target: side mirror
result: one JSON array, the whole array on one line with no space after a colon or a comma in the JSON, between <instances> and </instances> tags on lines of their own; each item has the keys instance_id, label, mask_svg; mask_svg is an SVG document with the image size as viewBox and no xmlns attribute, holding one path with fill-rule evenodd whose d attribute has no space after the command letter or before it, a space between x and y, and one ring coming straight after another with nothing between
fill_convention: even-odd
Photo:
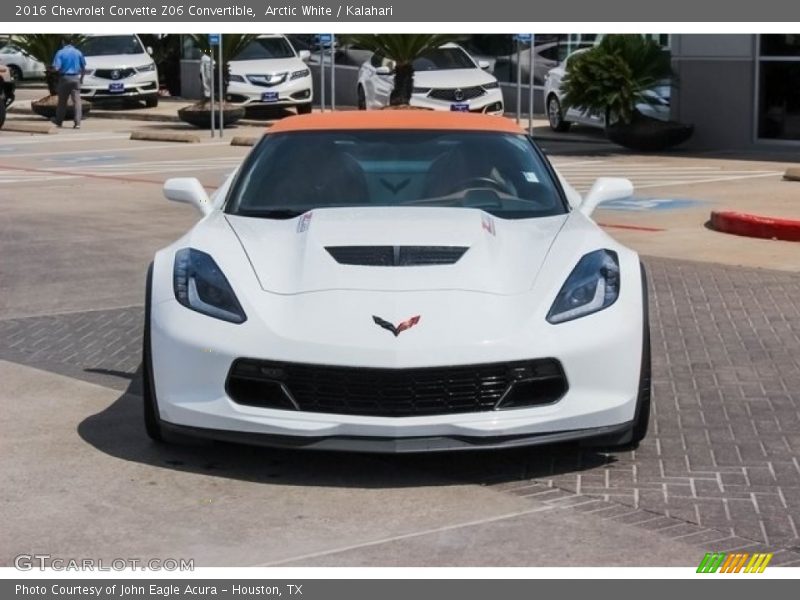
<instances>
[{"instance_id":1,"label":"side mirror","mask_svg":"<svg viewBox=\"0 0 800 600\"><path fill-rule=\"evenodd\" d=\"M478 60L478 65L480 69L485 70L489 69L491 65L489 61L485 60Z\"/></svg>"},{"instance_id":2,"label":"side mirror","mask_svg":"<svg viewBox=\"0 0 800 600\"><path fill-rule=\"evenodd\" d=\"M308 50L300 50L298 53L299 58L304 62L308 62L309 61L311 56L311 52Z\"/></svg>"},{"instance_id":3,"label":"side mirror","mask_svg":"<svg viewBox=\"0 0 800 600\"><path fill-rule=\"evenodd\" d=\"M387 66L380 66L376 68L375 73L378 75L386 76L392 74L392 70Z\"/></svg>"},{"instance_id":4,"label":"side mirror","mask_svg":"<svg viewBox=\"0 0 800 600\"><path fill-rule=\"evenodd\" d=\"M147 54L149 55L153 55L153 49L151 46L147 46L146 49Z\"/></svg>"},{"instance_id":5,"label":"side mirror","mask_svg":"<svg viewBox=\"0 0 800 600\"><path fill-rule=\"evenodd\" d=\"M171 178L166 181L163 187L163 192L165 197L172 201L191 204L204 216L208 214L213 210L213 206L204 188L198 179L194 178Z\"/></svg>"},{"instance_id":6,"label":"side mirror","mask_svg":"<svg viewBox=\"0 0 800 600\"><path fill-rule=\"evenodd\" d=\"M629 179L619 178L602 177L597 179L590 190L585 197L579 208L584 215L590 216L597 206L604 202L623 199L631 197L634 191L633 185Z\"/></svg>"}]
</instances>

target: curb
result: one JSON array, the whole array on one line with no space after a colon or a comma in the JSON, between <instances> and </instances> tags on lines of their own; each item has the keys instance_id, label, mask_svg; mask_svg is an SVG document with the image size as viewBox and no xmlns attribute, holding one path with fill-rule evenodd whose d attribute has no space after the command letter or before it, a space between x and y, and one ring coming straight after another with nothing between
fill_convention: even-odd
<instances>
[{"instance_id":1,"label":"curb","mask_svg":"<svg viewBox=\"0 0 800 600\"><path fill-rule=\"evenodd\" d=\"M784 180L791 181L800 181L800 167L792 167L787 169L783 177Z\"/></svg>"},{"instance_id":2,"label":"curb","mask_svg":"<svg viewBox=\"0 0 800 600\"><path fill-rule=\"evenodd\" d=\"M113 119L151 122L174 123L182 123L177 114L177 109L183 106L176 107L176 115L164 114L142 113L123 110L118 111L100 110L93 106L90 114L85 118ZM269 128L274 122L274 120L260 120L243 118L237 121L237 125L261 127ZM37 115L31 109L19 106L13 106L8 109L9 114L28 115ZM147 110L143 108L142 111Z\"/></svg>"},{"instance_id":3,"label":"curb","mask_svg":"<svg viewBox=\"0 0 800 600\"><path fill-rule=\"evenodd\" d=\"M730 211L713 211L711 215L710 225L712 229L724 233L748 237L765 239L800 242L800 221L785 219L765 217L749 214Z\"/></svg>"},{"instance_id":4,"label":"curb","mask_svg":"<svg viewBox=\"0 0 800 600\"><path fill-rule=\"evenodd\" d=\"M6 121L3 127L3 130L12 132L16 132L38 134L53 134L58 132L58 128L50 123L49 122L39 123L28 123L22 122Z\"/></svg>"},{"instance_id":5,"label":"curb","mask_svg":"<svg viewBox=\"0 0 800 600\"><path fill-rule=\"evenodd\" d=\"M177 142L178 143L200 143L200 139L198 135L190 133L170 132L146 131L132 131L129 140L150 141Z\"/></svg>"},{"instance_id":6,"label":"curb","mask_svg":"<svg viewBox=\"0 0 800 600\"><path fill-rule=\"evenodd\" d=\"M259 138L252 136L235 136L231 141L230 146L254 146Z\"/></svg>"}]
</instances>

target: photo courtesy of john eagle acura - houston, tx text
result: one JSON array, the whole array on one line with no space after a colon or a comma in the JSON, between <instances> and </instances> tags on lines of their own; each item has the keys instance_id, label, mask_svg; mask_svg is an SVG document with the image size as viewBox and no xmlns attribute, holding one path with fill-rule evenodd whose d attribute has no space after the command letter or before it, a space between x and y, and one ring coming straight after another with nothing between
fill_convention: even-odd
<instances>
[{"instance_id":1,"label":"photo courtesy of john eagle acura - houston, tx text","mask_svg":"<svg viewBox=\"0 0 800 600\"><path fill-rule=\"evenodd\" d=\"M196 178L169 179L163 187L167 199L193 204L203 217L186 235L157 253L147 275L143 360L145 425L150 436L162 442L192 436L276 446L380 452L408 452L521 446L567 440L608 447L636 445L646 434L650 405L650 356L645 273L637 254L607 236L590 217L600 202L630 197L634 189L628 179L600 178L583 198L556 172L534 142L513 121L482 114L409 110L323 113L287 117L271 126L242 164L210 198Z\"/></svg>"}]
</instances>

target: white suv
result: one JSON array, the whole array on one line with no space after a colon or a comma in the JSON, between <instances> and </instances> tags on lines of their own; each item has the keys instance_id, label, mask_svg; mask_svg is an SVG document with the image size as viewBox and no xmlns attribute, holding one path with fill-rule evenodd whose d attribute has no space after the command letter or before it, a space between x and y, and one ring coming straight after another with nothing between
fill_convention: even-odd
<instances>
[{"instance_id":1,"label":"white suv","mask_svg":"<svg viewBox=\"0 0 800 600\"><path fill-rule=\"evenodd\" d=\"M120 98L143 100L148 108L157 106L159 85L157 68L151 56L151 50L144 47L139 37L134 34L120 34L118 35L91 35L79 46L86 59L86 72L81 89L81 96L90 100Z\"/></svg>"},{"instance_id":2,"label":"white suv","mask_svg":"<svg viewBox=\"0 0 800 600\"><path fill-rule=\"evenodd\" d=\"M309 50L302 50L298 53L285 36L276 34L260 36L248 45L234 60L230 61L230 73L226 99L231 102L247 106L260 105L295 107L299 114L311 113L313 90L311 72L306 63L310 56Z\"/></svg>"},{"instance_id":3,"label":"white suv","mask_svg":"<svg viewBox=\"0 0 800 600\"><path fill-rule=\"evenodd\" d=\"M464 49L455 44L449 43L425 53L414 61L414 85L410 103L413 106L449 111L475 112L499 115L504 113L503 95L496 78L485 71L490 65L485 61L476 62ZM357 88L359 109L375 109L388 105L394 82L394 62L375 53L370 60L365 62L360 68Z\"/></svg>"}]
</instances>

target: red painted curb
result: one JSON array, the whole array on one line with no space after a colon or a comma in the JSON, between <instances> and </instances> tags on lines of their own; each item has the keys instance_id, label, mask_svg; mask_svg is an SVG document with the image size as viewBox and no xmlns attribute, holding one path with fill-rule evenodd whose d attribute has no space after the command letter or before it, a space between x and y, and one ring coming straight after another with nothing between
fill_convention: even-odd
<instances>
[{"instance_id":1,"label":"red painted curb","mask_svg":"<svg viewBox=\"0 0 800 600\"><path fill-rule=\"evenodd\" d=\"M773 218L730 211L713 211L711 215L711 228L717 231L741 236L788 241L800 241L800 221L796 220Z\"/></svg>"}]
</instances>

